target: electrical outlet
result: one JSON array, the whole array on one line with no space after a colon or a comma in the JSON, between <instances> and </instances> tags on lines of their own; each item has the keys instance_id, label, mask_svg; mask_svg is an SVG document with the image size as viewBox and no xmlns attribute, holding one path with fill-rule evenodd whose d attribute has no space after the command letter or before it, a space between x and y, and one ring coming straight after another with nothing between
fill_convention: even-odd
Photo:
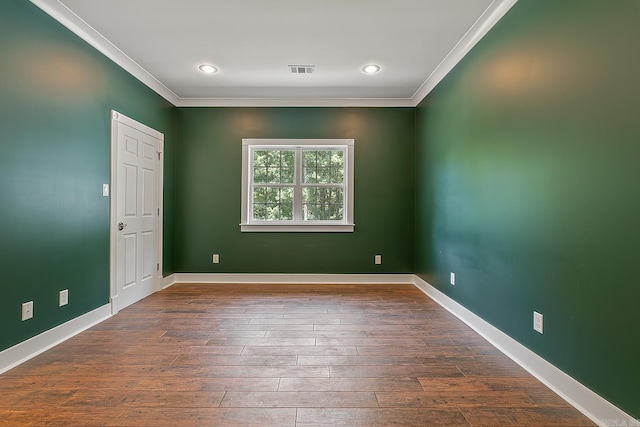
<instances>
[{"instance_id":1,"label":"electrical outlet","mask_svg":"<svg viewBox=\"0 0 640 427\"><path fill-rule=\"evenodd\" d=\"M59 294L59 306L63 306L68 304L68 289L64 289L66 290L61 290Z\"/></svg>"},{"instance_id":2,"label":"electrical outlet","mask_svg":"<svg viewBox=\"0 0 640 427\"><path fill-rule=\"evenodd\" d=\"M452 272L450 274L450 283L451 285L455 285L455 274L456 273Z\"/></svg>"},{"instance_id":3,"label":"electrical outlet","mask_svg":"<svg viewBox=\"0 0 640 427\"><path fill-rule=\"evenodd\" d=\"M377 265L381 265L382 263L382 255L378 254L374 256L374 264Z\"/></svg>"},{"instance_id":4,"label":"electrical outlet","mask_svg":"<svg viewBox=\"0 0 640 427\"><path fill-rule=\"evenodd\" d=\"M33 315L34 305L33 301L29 301L22 304L22 321L24 321L33 318Z\"/></svg>"},{"instance_id":5,"label":"electrical outlet","mask_svg":"<svg viewBox=\"0 0 640 427\"><path fill-rule=\"evenodd\" d=\"M219 254L213 254L212 258L212 262L215 264L217 264L221 261L220 260Z\"/></svg>"},{"instance_id":6,"label":"electrical outlet","mask_svg":"<svg viewBox=\"0 0 640 427\"><path fill-rule=\"evenodd\" d=\"M543 315L535 311L533 313L533 329L541 334L543 334Z\"/></svg>"}]
</instances>

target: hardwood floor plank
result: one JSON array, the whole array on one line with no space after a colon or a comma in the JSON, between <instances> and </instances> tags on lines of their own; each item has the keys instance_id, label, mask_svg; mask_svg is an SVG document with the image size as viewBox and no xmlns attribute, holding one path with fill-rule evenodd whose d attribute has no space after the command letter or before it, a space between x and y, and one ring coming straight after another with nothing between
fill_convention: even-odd
<instances>
[{"instance_id":1,"label":"hardwood floor plank","mask_svg":"<svg viewBox=\"0 0 640 427\"><path fill-rule=\"evenodd\" d=\"M466 346L449 346L431 345L415 347L407 346L365 346L357 346L357 354L364 356L390 356L399 355L412 356L424 358L436 358L449 357L457 355L462 356L473 356L478 355Z\"/></svg>"},{"instance_id":2,"label":"hardwood floor plank","mask_svg":"<svg viewBox=\"0 0 640 427\"><path fill-rule=\"evenodd\" d=\"M377 365L373 366L331 366L331 377L344 378L373 377L450 377L464 376L462 374L455 365L422 366L418 365L396 366L382 366Z\"/></svg>"},{"instance_id":3,"label":"hardwood floor plank","mask_svg":"<svg viewBox=\"0 0 640 427\"><path fill-rule=\"evenodd\" d=\"M73 388L64 389L60 388L55 388L45 391L35 387L29 387L27 388L1 389L0 408L5 410L9 409L28 408L32 407L35 400L42 399L46 401L48 405L55 406L61 405L71 399L78 390Z\"/></svg>"},{"instance_id":4,"label":"hardwood floor plank","mask_svg":"<svg viewBox=\"0 0 640 427\"><path fill-rule=\"evenodd\" d=\"M528 372L504 355L489 355L485 356L456 357L434 358L419 358L425 366L442 366L443 364L454 365L466 376L490 376L495 377L506 376L510 377L529 376Z\"/></svg>"},{"instance_id":5,"label":"hardwood floor plank","mask_svg":"<svg viewBox=\"0 0 640 427\"><path fill-rule=\"evenodd\" d=\"M416 378L406 378L399 377L395 378L281 378L278 389L278 391L413 391L418 392L423 391L421 384Z\"/></svg>"},{"instance_id":6,"label":"hardwood floor plank","mask_svg":"<svg viewBox=\"0 0 640 427\"><path fill-rule=\"evenodd\" d=\"M518 391L537 392L542 393L551 391L547 387L532 376L518 377L482 377L458 377L426 378L418 377L419 381L425 391L470 390L480 392L507 391Z\"/></svg>"},{"instance_id":7,"label":"hardwood floor plank","mask_svg":"<svg viewBox=\"0 0 640 427\"><path fill-rule=\"evenodd\" d=\"M308 331L301 331L287 330L275 331L267 331L265 337L268 338L367 338L367 333L363 331L320 331L314 330Z\"/></svg>"},{"instance_id":8,"label":"hardwood floor plank","mask_svg":"<svg viewBox=\"0 0 640 427\"><path fill-rule=\"evenodd\" d=\"M347 345L364 346L385 346L394 347L392 346L416 347L427 346L420 338L369 338L316 338L316 345L335 346L343 346Z\"/></svg>"},{"instance_id":9,"label":"hardwood floor plank","mask_svg":"<svg viewBox=\"0 0 640 427\"><path fill-rule=\"evenodd\" d=\"M340 324L340 319L333 317L327 317L323 319L310 317L298 318L267 319L258 317L253 317L255 318L251 318L249 324L254 325L313 325L317 324L328 325L335 325Z\"/></svg>"},{"instance_id":10,"label":"hardwood floor plank","mask_svg":"<svg viewBox=\"0 0 640 427\"><path fill-rule=\"evenodd\" d=\"M259 426L270 427L295 427L296 408L196 408L177 410L173 408L143 408L141 409L134 409L126 413L121 425L125 427L191 427L214 426L255 427Z\"/></svg>"},{"instance_id":11,"label":"hardwood floor plank","mask_svg":"<svg viewBox=\"0 0 640 427\"><path fill-rule=\"evenodd\" d=\"M232 337L228 338L218 338L207 341L207 345L232 345L255 346L316 346L316 338L254 338Z\"/></svg>"},{"instance_id":12,"label":"hardwood floor plank","mask_svg":"<svg viewBox=\"0 0 640 427\"><path fill-rule=\"evenodd\" d=\"M315 392L293 391L291 392L280 391L276 392L227 392L221 404L221 407L244 407L248 408L281 407L308 408L312 407L319 408L330 407L334 408L345 407L378 407L378 405L375 394L371 392Z\"/></svg>"},{"instance_id":13,"label":"hardwood floor plank","mask_svg":"<svg viewBox=\"0 0 640 427\"><path fill-rule=\"evenodd\" d=\"M19 410L14 410L2 411L0 419L0 426L15 427L31 426L74 427L88 426L93 427L110 427L121 426L125 416L126 411L120 409L110 408L104 411L96 411L78 412L77 408L68 408L56 406L51 406L41 405L36 409L31 409L27 411Z\"/></svg>"},{"instance_id":14,"label":"hardwood floor plank","mask_svg":"<svg viewBox=\"0 0 640 427\"><path fill-rule=\"evenodd\" d=\"M233 366L207 366L199 368L198 375L214 377L252 378L262 378L301 377L329 377L329 367L325 366Z\"/></svg>"},{"instance_id":15,"label":"hardwood floor plank","mask_svg":"<svg viewBox=\"0 0 640 427\"><path fill-rule=\"evenodd\" d=\"M523 408L524 407L535 407L539 405L525 392L521 391L494 391L490 392L466 391L457 389L452 391L408 392L404 391L398 392L376 392L376 396L380 407L407 407L411 408L426 407L453 407L460 408L464 407L491 406Z\"/></svg>"},{"instance_id":16,"label":"hardwood floor plank","mask_svg":"<svg viewBox=\"0 0 640 427\"><path fill-rule=\"evenodd\" d=\"M218 326L217 331L223 331L226 333L231 333L228 331L239 331L243 330L248 331L267 331L265 332L274 331L314 331L314 324L291 325L283 324L278 325L268 324L232 324L226 323Z\"/></svg>"},{"instance_id":17,"label":"hardwood floor plank","mask_svg":"<svg viewBox=\"0 0 640 427\"><path fill-rule=\"evenodd\" d=\"M127 407L139 408L156 407L191 408L210 408L219 406L225 394L224 391L200 391L152 390L131 390L123 392L106 391L100 391L84 389L76 392L62 405L66 407L75 407L92 410L96 407L114 407L118 408Z\"/></svg>"},{"instance_id":18,"label":"hardwood floor plank","mask_svg":"<svg viewBox=\"0 0 640 427\"><path fill-rule=\"evenodd\" d=\"M311 356L354 356L358 354L357 350L355 346L246 346L241 354L246 355L288 355Z\"/></svg>"},{"instance_id":19,"label":"hardwood floor plank","mask_svg":"<svg viewBox=\"0 0 640 427\"><path fill-rule=\"evenodd\" d=\"M432 409L399 409L377 408L301 408L297 410L296 427L316 427L320 426L347 427L395 426L400 427L423 427L428 426L469 427L470 425L459 410L455 409L436 410Z\"/></svg>"},{"instance_id":20,"label":"hardwood floor plank","mask_svg":"<svg viewBox=\"0 0 640 427\"><path fill-rule=\"evenodd\" d=\"M1 385L3 393L10 393L20 389L28 389L39 390L46 398L46 394L52 390L60 390L79 389L87 387L125 390L133 388L143 379L140 377L101 377L109 379L106 381L97 381L95 376L86 377L74 375L68 376L57 374L52 375L6 376L10 380Z\"/></svg>"},{"instance_id":21,"label":"hardwood floor plank","mask_svg":"<svg viewBox=\"0 0 640 427\"><path fill-rule=\"evenodd\" d=\"M241 355L245 347L246 346L237 346L227 345L223 346L207 345L189 345L175 344L170 347L179 355L184 354L224 355ZM144 355L144 354L161 352L167 350L167 345L154 344L137 347L133 347L127 350L125 354L134 355Z\"/></svg>"},{"instance_id":22,"label":"hardwood floor plank","mask_svg":"<svg viewBox=\"0 0 640 427\"><path fill-rule=\"evenodd\" d=\"M226 377L222 378L218 377L170 377L166 378L148 377L140 380L133 388L137 390L163 390L186 391L200 391L204 390L213 391L277 391L281 378L277 377L257 378L253 377L244 378Z\"/></svg>"},{"instance_id":23,"label":"hardwood floor plank","mask_svg":"<svg viewBox=\"0 0 640 427\"><path fill-rule=\"evenodd\" d=\"M593 426L592 422L584 416L576 411L570 411L565 408L547 407L525 408L501 407L474 407L472 408L462 408L461 411L473 427L495 427L496 425L505 426L530 427L540 427L545 426L552 427L576 427Z\"/></svg>"},{"instance_id":24,"label":"hardwood floor plank","mask_svg":"<svg viewBox=\"0 0 640 427\"><path fill-rule=\"evenodd\" d=\"M406 356L324 356L301 356L303 355L297 357L297 365L316 365L325 366L330 365L334 366L341 365L358 365L362 366L371 365L392 365L396 366L405 365L422 365L421 361L416 357Z\"/></svg>"},{"instance_id":25,"label":"hardwood floor plank","mask_svg":"<svg viewBox=\"0 0 640 427\"><path fill-rule=\"evenodd\" d=\"M179 355L172 363L173 366L196 366L200 367L213 366L273 366L294 365L298 364L298 357L294 355L286 356L280 355L258 356L233 356L200 354Z\"/></svg>"}]
</instances>

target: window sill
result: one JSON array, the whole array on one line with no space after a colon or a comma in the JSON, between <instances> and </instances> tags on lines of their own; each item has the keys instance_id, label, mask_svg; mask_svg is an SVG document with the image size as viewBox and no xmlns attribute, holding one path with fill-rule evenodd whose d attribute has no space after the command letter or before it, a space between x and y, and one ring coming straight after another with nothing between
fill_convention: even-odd
<instances>
[{"instance_id":1,"label":"window sill","mask_svg":"<svg viewBox=\"0 0 640 427\"><path fill-rule=\"evenodd\" d=\"M273 224L240 224L241 228L241 232L323 232L327 233L344 232L353 232L355 225L353 224L331 224L327 225L313 224L306 225L302 224L291 225Z\"/></svg>"}]
</instances>

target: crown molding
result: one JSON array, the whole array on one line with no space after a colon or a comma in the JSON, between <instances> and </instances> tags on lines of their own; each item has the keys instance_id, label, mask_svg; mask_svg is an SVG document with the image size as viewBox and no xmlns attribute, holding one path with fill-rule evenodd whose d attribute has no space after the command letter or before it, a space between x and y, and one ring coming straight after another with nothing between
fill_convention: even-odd
<instances>
[{"instance_id":1,"label":"crown molding","mask_svg":"<svg viewBox=\"0 0 640 427\"><path fill-rule=\"evenodd\" d=\"M331 99L313 98L180 98L151 74L58 0L29 0L35 5L85 41L176 107L413 107L417 106L497 22L498 22L518 0L495 0L491 4L438 66L427 78L411 98L335 98Z\"/></svg>"},{"instance_id":2,"label":"crown molding","mask_svg":"<svg viewBox=\"0 0 640 427\"><path fill-rule=\"evenodd\" d=\"M57 0L29 0L35 5L60 23L75 34L151 89L174 105L179 101L178 96L165 86L158 80L141 66L112 43L86 22Z\"/></svg>"},{"instance_id":3,"label":"crown molding","mask_svg":"<svg viewBox=\"0 0 640 427\"><path fill-rule=\"evenodd\" d=\"M495 0L478 19L445 58L428 77L411 98L414 106L418 105L437 85L466 55L512 7L516 4L518 0Z\"/></svg>"},{"instance_id":4,"label":"crown molding","mask_svg":"<svg viewBox=\"0 0 640 427\"><path fill-rule=\"evenodd\" d=\"M177 107L415 107L416 105L412 98L329 98L325 99L321 98L180 98L173 104Z\"/></svg>"}]
</instances>

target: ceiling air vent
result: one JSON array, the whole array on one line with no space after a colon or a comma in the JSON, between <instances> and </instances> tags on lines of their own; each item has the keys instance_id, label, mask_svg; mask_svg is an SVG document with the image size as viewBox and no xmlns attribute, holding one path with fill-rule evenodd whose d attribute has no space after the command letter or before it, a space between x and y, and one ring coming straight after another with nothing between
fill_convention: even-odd
<instances>
[{"instance_id":1,"label":"ceiling air vent","mask_svg":"<svg viewBox=\"0 0 640 427\"><path fill-rule=\"evenodd\" d=\"M312 74L315 70L315 66L313 65L289 65L290 71L293 74Z\"/></svg>"}]
</instances>

